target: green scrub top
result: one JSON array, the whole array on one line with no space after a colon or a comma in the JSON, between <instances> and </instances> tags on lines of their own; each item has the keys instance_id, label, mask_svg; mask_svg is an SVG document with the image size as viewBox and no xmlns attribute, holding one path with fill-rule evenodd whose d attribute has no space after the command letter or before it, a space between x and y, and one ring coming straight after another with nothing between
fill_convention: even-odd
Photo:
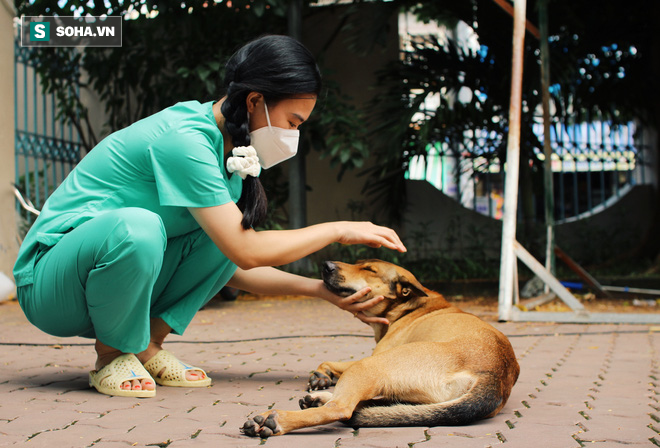
<instances>
[{"instance_id":1,"label":"green scrub top","mask_svg":"<svg viewBox=\"0 0 660 448\"><path fill-rule=\"evenodd\" d=\"M40 214L22 243L14 269L15 280L18 287L34 283L33 268L38 256L57 243L63 235L85 222L108 211L129 207L139 207L153 212L161 216L168 239L188 233L200 227L186 207L210 207L238 201L242 190L242 179L238 176L229 176L224 163L223 150L223 139L212 111L212 102L201 104L195 100L177 104L110 135L99 143L72 171L46 202Z\"/></svg>"}]
</instances>

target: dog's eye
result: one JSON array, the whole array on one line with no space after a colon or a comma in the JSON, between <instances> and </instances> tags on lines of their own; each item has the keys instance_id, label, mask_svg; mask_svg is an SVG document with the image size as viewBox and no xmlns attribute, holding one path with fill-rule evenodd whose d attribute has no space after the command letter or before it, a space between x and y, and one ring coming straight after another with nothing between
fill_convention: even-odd
<instances>
[{"instance_id":1,"label":"dog's eye","mask_svg":"<svg viewBox=\"0 0 660 448\"><path fill-rule=\"evenodd\" d=\"M369 272L376 273L375 269L371 268L373 267L367 266L362 268L363 271L367 271Z\"/></svg>"}]
</instances>

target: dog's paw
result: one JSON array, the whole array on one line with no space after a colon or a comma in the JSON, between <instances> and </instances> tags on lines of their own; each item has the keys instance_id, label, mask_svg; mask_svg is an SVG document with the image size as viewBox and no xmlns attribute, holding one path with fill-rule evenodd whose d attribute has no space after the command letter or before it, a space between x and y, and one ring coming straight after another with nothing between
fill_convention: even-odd
<instances>
[{"instance_id":1,"label":"dog's paw","mask_svg":"<svg viewBox=\"0 0 660 448\"><path fill-rule=\"evenodd\" d=\"M316 390L326 389L336 384L336 380L331 372L324 373L317 371L313 371L309 378L309 384L308 389L309 391Z\"/></svg>"},{"instance_id":2,"label":"dog's paw","mask_svg":"<svg viewBox=\"0 0 660 448\"><path fill-rule=\"evenodd\" d=\"M299 400L299 405L302 410L310 408L320 407L324 405L324 401L321 397L308 394L304 397Z\"/></svg>"},{"instance_id":3,"label":"dog's paw","mask_svg":"<svg viewBox=\"0 0 660 448\"><path fill-rule=\"evenodd\" d=\"M247 436L255 437L259 437L263 439L267 438L273 435L277 435L282 431L277 421L277 412L273 411L266 418L262 415L258 415L251 419L246 421L240 431Z\"/></svg>"}]
</instances>

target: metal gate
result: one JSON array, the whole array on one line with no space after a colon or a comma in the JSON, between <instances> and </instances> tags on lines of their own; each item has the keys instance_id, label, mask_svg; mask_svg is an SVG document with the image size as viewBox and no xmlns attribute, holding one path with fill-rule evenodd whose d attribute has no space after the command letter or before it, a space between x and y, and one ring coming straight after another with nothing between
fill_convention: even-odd
<instances>
[{"instance_id":1,"label":"metal gate","mask_svg":"<svg viewBox=\"0 0 660 448\"><path fill-rule=\"evenodd\" d=\"M43 94L40 78L35 69L35 63L31 61L32 49L28 47L21 47L19 42L15 41L15 59L14 78L15 100L15 170L16 188L27 202L39 211L46 200L80 160L82 146L78 132L72 125L65 124L57 115L55 94ZM23 236L36 217L17 202L17 211L23 224L19 231Z\"/></svg>"}]
</instances>

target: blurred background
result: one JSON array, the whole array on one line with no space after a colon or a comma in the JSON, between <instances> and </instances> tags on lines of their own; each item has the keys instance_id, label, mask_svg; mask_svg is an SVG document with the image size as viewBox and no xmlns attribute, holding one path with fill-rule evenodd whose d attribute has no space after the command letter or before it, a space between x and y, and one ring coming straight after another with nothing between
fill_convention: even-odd
<instances>
[{"instance_id":1,"label":"blurred background","mask_svg":"<svg viewBox=\"0 0 660 448\"><path fill-rule=\"evenodd\" d=\"M302 127L299 156L261 174L270 202L269 228L294 228L331 220L369 220L396 228L410 251L405 254L354 246L334 245L284 269L316 276L320 260L381 258L410 268L429 287L496 290L499 271L512 54L512 3L506 0L423 1L295 0L186 0L175 2L150 0L18 1L0 0L0 151L3 161L0 190L0 270L9 277L19 243L44 202L71 169L106 135L182 100L219 100L225 60L242 44L263 34L290 34L303 42L316 56L324 77L324 91L309 122ZM660 286L660 205L658 191L658 81L660 74L659 5L647 0L612 1L560 0L527 0L517 239L539 260L546 260L548 221L554 229L554 246L603 283L653 291L641 295L650 307ZM123 16L122 48L23 48L18 40L21 15ZM548 263L560 279L581 290L575 269L561 259ZM548 126L543 125L542 92L549 92ZM542 86L541 64L549 66L549 85ZM520 266L521 288L534 276ZM235 291L223 291L226 299L235 298Z\"/></svg>"}]
</instances>

